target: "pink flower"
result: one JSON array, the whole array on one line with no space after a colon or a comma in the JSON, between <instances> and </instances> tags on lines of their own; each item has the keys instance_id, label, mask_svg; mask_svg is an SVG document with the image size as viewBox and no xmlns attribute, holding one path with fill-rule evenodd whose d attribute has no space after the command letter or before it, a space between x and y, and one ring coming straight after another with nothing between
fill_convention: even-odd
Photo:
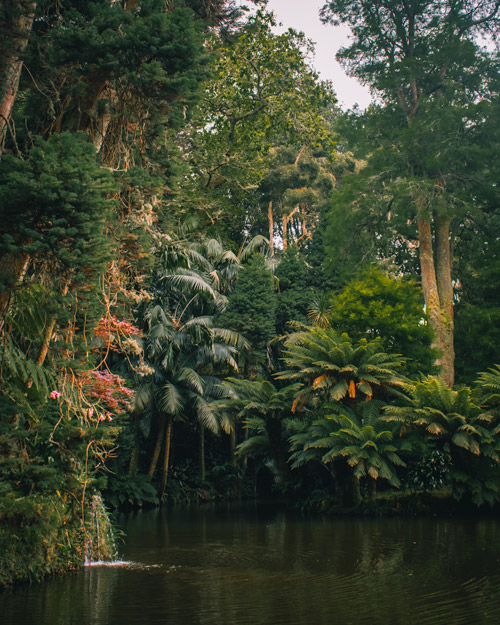
<instances>
[{"instance_id":1,"label":"pink flower","mask_svg":"<svg viewBox=\"0 0 500 625\"><path fill-rule=\"evenodd\" d=\"M99 415L99 420L102 421L106 420L105 419L105 416L102 414Z\"/></svg>"},{"instance_id":2,"label":"pink flower","mask_svg":"<svg viewBox=\"0 0 500 625\"><path fill-rule=\"evenodd\" d=\"M59 392L60 391L54 390L50 393L50 397L51 399L55 399L61 397L61 393Z\"/></svg>"},{"instance_id":3,"label":"pink flower","mask_svg":"<svg viewBox=\"0 0 500 625\"><path fill-rule=\"evenodd\" d=\"M110 421L110 423L113 419L109 413L108 414L108 421Z\"/></svg>"},{"instance_id":4,"label":"pink flower","mask_svg":"<svg viewBox=\"0 0 500 625\"><path fill-rule=\"evenodd\" d=\"M91 417L93 416L94 410L92 407L88 409L88 416Z\"/></svg>"}]
</instances>

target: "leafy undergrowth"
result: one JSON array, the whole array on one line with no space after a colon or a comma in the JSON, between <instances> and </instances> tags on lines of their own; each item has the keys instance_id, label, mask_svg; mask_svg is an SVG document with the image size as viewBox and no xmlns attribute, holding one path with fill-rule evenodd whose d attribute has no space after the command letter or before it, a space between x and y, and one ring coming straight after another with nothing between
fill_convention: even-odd
<instances>
[{"instance_id":1,"label":"leafy undergrowth","mask_svg":"<svg viewBox=\"0 0 500 625\"><path fill-rule=\"evenodd\" d=\"M36 582L45 577L62 573L81 567L86 557L104 559L113 557L115 548L112 527L99 497L92 497L86 506L84 523L81 517L81 502L68 503L59 497L26 496L21 498L5 497L0 501L0 588L7 587L19 582Z\"/></svg>"}]
</instances>

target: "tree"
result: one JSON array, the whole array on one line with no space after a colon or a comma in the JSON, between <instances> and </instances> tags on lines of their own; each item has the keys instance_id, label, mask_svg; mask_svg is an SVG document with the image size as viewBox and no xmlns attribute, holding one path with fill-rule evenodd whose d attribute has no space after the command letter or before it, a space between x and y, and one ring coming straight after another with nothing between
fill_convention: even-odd
<instances>
[{"instance_id":1,"label":"tree","mask_svg":"<svg viewBox=\"0 0 500 625\"><path fill-rule=\"evenodd\" d=\"M332 404L327 407L325 416L315 420L305 432L294 435L290 438L293 464L293 469L309 462L333 463L340 460L345 462L353 470L354 486L354 503L359 504L361 500L360 481L364 478L369 478L370 492L370 499L375 501L377 480L381 478L387 480L392 486L399 487L401 483L395 467L406 465L397 452L402 449L408 449L408 444L404 439L396 437L390 426L381 417L382 402L374 400L366 403L357 403L351 408L341 403Z\"/></svg>"},{"instance_id":2,"label":"tree","mask_svg":"<svg viewBox=\"0 0 500 625\"><path fill-rule=\"evenodd\" d=\"M399 373L404 360L400 355L384 353L380 339L369 341L362 339L354 343L347 334L340 335L334 328L316 326L309 329L291 334L285 341L284 362L288 368L276 374L276 378L303 382L306 386L294 403L294 410L307 402L311 398L318 394L324 401L341 401L350 406L360 400L365 401L398 395L405 382L405 377Z\"/></svg>"},{"instance_id":3,"label":"tree","mask_svg":"<svg viewBox=\"0 0 500 625\"><path fill-rule=\"evenodd\" d=\"M285 340L284 361L287 369L276 374L276 378L302 382L305 387L297 396L292 407L293 412L308 407L313 418L319 413L320 418L291 438L296 466L312 460L334 464L335 477L341 488L343 501L347 506L360 501L359 479L368 472L374 480L380 475L396 484L398 478L389 466L398 463L399 459L390 434L377 416L381 405L389 400L400 396L406 379L400 373L404 360L399 356L383 352L380 339L369 341L362 339L355 343L345 334L339 335L333 328L316 326L307 330L292 334ZM322 451L326 447L331 453Z\"/></svg>"},{"instance_id":4,"label":"tree","mask_svg":"<svg viewBox=\"0 0 500 625\"><path fill-rule=\"evenodd\" d=\"M152 292L147 293L154 254L166 216L164 201L172 192L181 161L172 136L186 125L207 73L206 31L224 30L227 37L241 14L232 1L144 0L140 2L23 0L8 0L0 6L0 149L3 158L0 167L0 263L1 365L0 471L3 485L0 497L0 516L7 521L4 536L9 535L8 576L14 563L14 576L27 579L77 566L84 560L86 544L108 523L98 495L108 482L104 472L119 435L124 431L132 392L125 378L132 373L151 375L141 351L141 333L131 322L135 307L144 309L159 291L168 292L175 307L168 312L177 323L189 299L194 299L191 317L193 330L182 347L174 347L174 374L166 383L179 386L201 415L213 381L213 360L232 357L231 331L216 328L202 315L223 309L224 300L215 293L216 275L208 278L186 265L177 272L168 268L154 278ZM32 541L11 539L22 525L33 527ZM195 397L200 383L204 388L204 398ZM212 302L212 309L204 308L201 299Z\"/></svg>"},{"instance_id":5,"label":"tree","mask_svg":"<svg viewBox=\"0 0 500 625\"><path fill-rule=\"evenodd\" d=\"M4 155L0 175L0 213L2 224L0 228L0 314L4 316L15 292L24 285L31 285L25 276L36 276L35 281L43 286L39 293L47 308L45 323L36 361L43 365L58 320L64 328L65 338L71 345L74 333L68 318L84 315L82 308L87 307L88 323L93 321L88 308L93 306L89 293L98 288L99 280L111 258L111 244L106 232L106 225L112 210L112 200L108 197L113 188L110 172L99 167L95 159L95 149L82 136L65 133L46 141L39 140L23 160L8 154ZM79 297L81 310L74 308ZM71 349L74 358L75 344Z\"/></svg>"},{"instance_id":6,"label":"tree","mask_svg":"<svg viewBox=\"0 0 500 625\"><path fill-rule=\"evenodd\" d=\"M385 147L390 165L378 171L388 211L411 205L419 243L419 256L423 290L430 322L434 329L436 344L443 353L439 361L445 381L451 387L454 381L452 256L452 225L465 205L474 203L467 189L470 178L464 163L475 171L481 170L466 147L474 142L481 119L477 117L478 103L488 89L488 77L494 67L475 39L480 34L490 36L500 10L498 2L443 2L411 0L402 4L391 0L365 1L358 2L339 0L325 4L321 13L325 21L349 24L353 34L353 43L338 53L338 57L352 74L373 87L380 95L392 121L391 127L379 128L388 141L376 143Z\"/></svg>"},{"instance_id":7,"label":"tree","mask_svg":"<svg viewBox=\"0 0 500 625\"><path fill-rule=\"evenodd\" d=\"M400 353L412 360L405 365L408 373L428 373L432 370L435 353L431 348L432 338L432 330L429 325L423 308L423 298L420 290L414 281L395 278L387 274L376 266L372 266L347 283L343 290L331 297L331 311L328 318L332 326L340 332L346 332L354 341L364 337L370 339L381 338L385 349L391 353Z\"/></svg>"},{"instance_id":8,"label":"tree","mask_svg":"<svg viewBox=\"0 0 500 625\"><path fill-rule=\"evenodd\" d=\"M227 332L218 333L210 317L194 317L189 314L189 309L185 309L177 316L157 305L147 312L148 334L147 344L145 349L146 361L152 372L149 376L145 377L138 391L134 411L142 416L142 422L149 421L149 428L155 431L155 443L149 466L149 474L152 478L163 446L162 478L159 492L162 499L167 485L173 422L177 420L185 420L191 414L201 423L202 427L218 433L219 424L210 406L211 396L207 394L209 365L227 366L238 369L234 358L236 350L225 342L220 334L226 335Z\"/></svg>"},{"instance_id":9,"label":"tree","mask_svg":"<svg viewBox=\"0 0 500 625\"><path fill-rule=\"evenodd\" d=\"M456 313L455 325L456 329L457 379L466 384L471 384L479 371L494 366L498 359L496 346L500 339L500 303L497 277L500 271L500 242L497 237L498 227L498 215L496 210L487 215L472 215L464 224L458 235L455 248L455 253L457 260L457 280L455 309Z\"/></svg>"},{"instance_id":10,"label":"tree","mask_svg":"<svg viewBox=\"0 0 500 625\"><path fill-rule=\"evenodd\" d=\"M235 378L227 378L224 384L228 397L216 402L217 409L236 412L238 419L243 419L244 426L250 430L250 437L238 445L237 454L244 457L255 456L271 458L280 483L284 485L290 481L290 473L288 463L288 446L285 439L285 430L286 420L293 418L292 409L293 402L302 385L297 383L278 388L271 382L260 377L255 380L247 380Z\"/></svg>"},{"instance_id":11,"label":"tree","mask_svg":"<svg viewBox=\"0 0 500 625\"><path fill-rule=\"evenodd\" d=\"M442 452L450 454L452 463L452 483L455 497L459 499L468 494L477 505L485 503L492 504L500 499L500 476L497 432L491 425L491 417L483 412L473 401L469 387L463 387L457 390L450 390L442 379L430 376L408 387L410 401L405 405L391 405L386 408L386 420L391 423L396 423L406 430L408 426L418 429L438 449ZM483 380L487 389L487 375Z\"/></svg>"},{"instance_id":12,"label":"tree","mask_svg":"<svg viewBox=\"0 0 500 625\"><path fill-rule=\"evenodd\" d=\"M303 146L322 150L326 157L332 157L334 149L334 138L324 112L332 106L334 99L330 86L320 81L306 61L312 45L301 35L292 30L278 36L271 31L275 21L271 15L259 11L248 22L238 35L228 41L212 42L218 58L210 78L207 82L202 105L188 135L179 136L179 143L192 168L191 185L184 185L181 211L190 207L202 216L210 231L227 242L239 244L250 226L250 235L267 233L267 228L261 229L263 220L255 202L258 197L255 192L268 170L274 146L287 145L297 156Z\"/></svg>"},{"instance_id":13,"label":"tree","mask_svg":"<svg viewBox=\"0 0 500 625\"><path fill-rule=\"evenodd\" d=\"M259 186L256 194L259 198L260 218L262 222L266 217L271 248L274 248L274 240L281 241L284 252L290 245L305 247L310 241L318 224L320 208L336 183L337 163L333 160L331 152L318 146L310 146L310 140L304 137L304 143L299 147L282 145L271 148L269 156L269 169ZM259 225L258 217L250 216L254 227Z\"/></svg>"},{"instance_id":14,"label":"tree","mask_svg":"<svg viewBox=\"0 0 500 625\"><path fill-rule=\"evenodd\" d=\"M276 268L275 273L278 283L278 303L276 317L276 332L279 336L289 330L286 324L290 321L295 321L303 323L307 323L307 313L316 291L310 285L310 271L306 264L303 254L295 247L290 247L282 256Z\"/></svg>"},{"instance_id":15,"label":"tree","mask_svg":"<svg viewBox=\"0 0 500 625\"><path fill-rule=\"evenodd\" d=\"M13 134L10 118L17 94L23 63L23 59L34 19L37 2L30 0L5 0L0 8L0 23L1 27L0 34L0 57L2 61L0 72L0 155L3 150L6 135L8 130Z\"/></svg>"},{"instance_id":16,"label":"tree","mask_svg":"<svg viewBox=\"0 0 500 625\"><path fill-rule=\"evenodd\" d=\"M275 333L275 320L277 301L272 275L266 266L264 257L260 254L254 254L243 267L239 274L233 290L228 299L227 308L220 320L221 324L238 332L250 343L251 351L246 357L245 366L246 376L255 377L258 371L266 368L268 345Z\"/></svg>"}]
</instances>

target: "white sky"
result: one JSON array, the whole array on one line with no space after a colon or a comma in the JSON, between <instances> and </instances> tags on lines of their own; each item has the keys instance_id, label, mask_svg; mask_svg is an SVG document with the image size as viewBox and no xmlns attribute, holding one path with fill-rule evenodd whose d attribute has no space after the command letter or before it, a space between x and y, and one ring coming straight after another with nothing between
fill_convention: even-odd
<instances>
[{"instance_id":1,"label":"white sky","mask_svg":"<svg viewBox=\"0 0 500 625\"><path fill-rule=\"evenodd\" d=\"M313 66L323 80L331 80L338 99L338 103L344 108L351 108L356 102L362 108L366 108L371 100L369 90L354 79L347 76L335 59L335 55L338 49L348 43L349 29L342 27L321 24L319 17L319 9L325 4L325 0L268 0L267 9L274 12L278 22L282 23L282 28L277 29L279 33L289 28L304 32L307 38L311 39L315 44L316 53Z\"/></svg>"}]
</instances>

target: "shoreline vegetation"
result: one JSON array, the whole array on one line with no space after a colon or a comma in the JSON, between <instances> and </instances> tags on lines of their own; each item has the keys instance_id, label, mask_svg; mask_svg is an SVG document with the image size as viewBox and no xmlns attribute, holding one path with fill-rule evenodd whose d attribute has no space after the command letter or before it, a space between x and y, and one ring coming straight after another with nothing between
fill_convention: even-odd
<instances>
[{"instance_id":1,"label":"shoreline vegetation","mask_svg":"<svg viewBox=\"0 0 500 625\"><path fill-rule=\"evenodd\" d=\"M84 533L78 524L68 525L71 518L67 510L64 525L57 527L64 511L54 501L52 505L45 503L34 508L34 516L29 517L24 510L14 509L1 515L0 544L2 556L0 560L0 591L22 584L39 582L45 579L80 569L88 562L112 561L116 556L116 529L104 509L100 512L101 520L95 525L96 519L88 523ZM347 508L334 504L325 492L312 493L305 501L291 504L287 499L266 499L269 505L286 508L303 516L321 517L325 519L399 517L479 518L498 514L498 508L477 510L474 506L461 504L452 498L451 489L443 489L433 492L384 492L377 495L376 501L366 501L357 507ZM256 500L242 499L234 500L206 499L207 491L198 492L199 500L173 504L178 508L216 504L246 504ZM126 508L121 512L130 513L139 508Z\"/></svg>"},{"instance_id":2,"label":"shoreline vegetation","mask_svg":"<svg viewBox=\"0 0 500 625\"><path fill-rule=\"evenodd\" d=\"M300 32L275 33L276 19L259 0L244 7L231 0L94 0L7 0L0 5L0 537L0 587L81 567L83 560L113 558L113 511L179 503L277 498L305 514L497 514L500 500L500 277L499 106L498 1L387 0L374 15L372 0L326 2L317 19L350 26L353 38L337 55L348 72L372 88L378 100L364 111L339 109L333 84L321 81L310 62L315 46Z\"/></svg>"}]
</instances>

